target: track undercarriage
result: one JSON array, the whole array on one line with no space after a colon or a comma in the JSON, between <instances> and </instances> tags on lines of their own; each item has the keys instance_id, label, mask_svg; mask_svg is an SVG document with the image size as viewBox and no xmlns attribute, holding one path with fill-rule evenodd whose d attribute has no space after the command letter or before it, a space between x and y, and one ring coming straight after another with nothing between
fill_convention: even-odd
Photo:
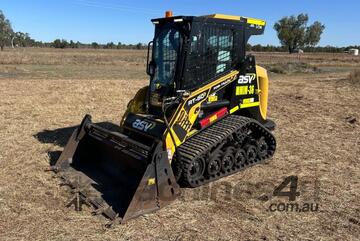
<instances>
[{"instance_id":1,"label":"track undercarriage","mask_svg":"<svg viewBox=\"0 0 360 241\"><path fill-rule=\"evenodd\" d=\"M274 136L263 125L252 119L235 115L231 115L216 123L192 137L180 146L178 150L177 157L173 164L175 175L182 186L196 187L232 174L250 166L257 164L271 157L274 153L276 146L276 142Z\"/></svg>"}]
</instances>

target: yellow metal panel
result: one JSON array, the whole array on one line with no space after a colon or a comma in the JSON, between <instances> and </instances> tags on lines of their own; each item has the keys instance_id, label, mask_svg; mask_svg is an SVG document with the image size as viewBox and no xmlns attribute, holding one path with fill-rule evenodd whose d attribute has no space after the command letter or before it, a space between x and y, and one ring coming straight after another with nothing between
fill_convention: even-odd
<instances>
[{"instance_id":1,"label":"yellow metal panel","mask_svg":"<svg viewBox=\"0 0 360 241\"><path fill-rule=\"evenodd\" d=\"M167 149L171 150L172 153L174 153L176 148L176 144L175 142L174 144L171 136L169 132L166 132L165 142L166 148ZM173 132L173 135L176 143L176 141L176 136Z\"/></svg>"},{"instance_id":2,"label":"yellow metal panel","mask_svg":"<svg viewBox=\"0 0 360 241\"><path fill-rule=\"evenodd\" d=\"M263 68L257 65L256 68L257 75L258 77L259 85L258 85L260 90L259 94L260 106L260 113L263 119L266 119L267 115L268 97L268 86L269 84L268 77L266 69Z\"/></svg>"},{"instance_id":3,"label":"yellow metal panel","mask_svg":"<svg viewBox=\"0 0 360 241\"><path fill-rule=\"evenodd\" d=\"M139 89L133 98L128 104L125 113L122 118L120 124L121 129L123 125L127 117L127 116L130 112L140 114L145 113L145 111L143 107L146 100L146 98L149 86L142 87L144 88Z\"/></svg>"},{"instance_id":4,"label":"yellow metal panel","mask_svg":"<svg viewBox=\"0 0 360 241\"><path fill-rule=\"evenodd\" d=\"M191 136L196 133L197 133L198 130L194 129L190 131L188 135Z\"/></svg>"},{"instance_id":5,"label":"yellow metal panel","mask_svg":"<svg viewBox=\"0 0 360 241\"><path fill-rule=\"evenodd\" d=\"M206 17L219 19L232 20L240 21L242 18L245 19L248 24L252 24L256 25L265 26L266 24L266 22L264 20L252 18L237 16L233 15L219 14L213 14L209 15L203 16Z\"/></svg>"},{"instance_id":6,"label":"yellow metal panel","mask_svg":"<svg viewBox=\"0 0 360 241\"><path fill-rule=\"evenodd\" d=\"M239 16L230 15L220 14L213 14L209 15L206 15L206 17L214 18L219 19L234 20L238 20L238 21L242 18Z\"/></svg>"},{"instance_id":7,"label":"yellow metal panel","mask_svg":"<svg viewBox=\"0 0 360 241\"><path fill-rule=\"evenodd\" d=\"M249 24L253 24L263 26L265 26L266 22L263 20L251 18L247 18L247 23Z\"/></svg>"},{"instance_id":8,"label":"yellow metal panel","mask_svg":"<svg viewBox=\"0 0 360 241\"><path fill-rule=\"evenodd\" d=\"M233 70L228 74L214 81L209 83L209 84L202 87L198 89L191 93L191 95L187 98L189 99L194 96L204 91L211 89L211 87L215 86L223 81L227 79L232 78L232 79L229 83L236 79L237 74L238 76L239 71L235 70Z\"/></svg>"},{"instance_id":9,"label":"yellow metal panel","mask_svg":"<svg viewBox=\"0 0 360 241\"><path fill-rule=\"evenodd\" d=\"M218 91L234 81L238 75L240 71L234 70L228 74L198 89L191 93L189 97L186 98L181 105L177 109L175 114L170 121L170 128L174 138L174 142L172 139L169 132L165 132L164 136L165 142L166 147L174 153L176 147L182 144L185 139L190 136L192 126L197 118L197 117L200 112L200 107L202 102L208 100L210 90L214 87L215 91ZM184 131L187 131L187 134L184 140L180 140L177 136L173 129L175 123L180 122L180 115L182 119L185 111L186 118L184 119L188 121L189 127ZM186 101L193 98L202 93L206 93L206 96L200 101L194 105L188 110L185 109L185 105ZM181 120L182 123L185 120Z\"/></svg>"}]
</instances>

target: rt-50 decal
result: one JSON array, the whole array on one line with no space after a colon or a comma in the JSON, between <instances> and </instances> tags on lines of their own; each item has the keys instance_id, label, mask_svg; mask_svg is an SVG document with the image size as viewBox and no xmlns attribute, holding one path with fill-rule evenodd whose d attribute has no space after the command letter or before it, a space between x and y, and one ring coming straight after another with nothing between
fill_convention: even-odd
<instances>
[{"instance_id":1,"label":"rt-50 decal","mask_svg":"<svg viewBox=\"0 0 360 241\"><path fill-rule=\"evenodd\" d=\"M253 80L254 81L256 78L256 74L254 73L250 73L245 75L240 75L238 79L238 84L251 84Z\"/></svg>"},{"instance_id":2,"label":"rt-50 decal","mask_svg":"<svg viewBox=\"0 0 360 241\"><path fill-rule=\"evenodd\" d=\"M154 123L139 119L137 119L132 123L132 127L139 130L147 132L148 130L152 129L155 125Z\"/></svg>"},{"instance_id":3,"label":"rt-50 decal","mask_svg":"<svg viewBox=\"0 0 360 241\"><path fill-rule=\"evenodd\" d=\"M206 91L204 92L203 92L189 100L187 103L188 106L192 106L204 99L205 99L205 98L207 95L207 91Z\"/></svg>"}]
</instances>

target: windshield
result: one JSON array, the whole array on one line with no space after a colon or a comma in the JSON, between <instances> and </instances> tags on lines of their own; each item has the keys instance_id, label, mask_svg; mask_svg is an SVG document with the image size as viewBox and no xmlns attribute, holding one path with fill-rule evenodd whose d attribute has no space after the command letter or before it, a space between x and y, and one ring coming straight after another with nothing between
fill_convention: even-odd
<instances>
[{"instance_id":1,"label":"windshield","mask_svg":"<svg viewBox=\"0 0 360 241\"><path fill-rule=\"evenodd\" d=\"M175 72L176 66L177 57L179 52L180 44L180 34L178 30L174 28L166 28L158 35L154 41L153 54L153 60L155 63L155 72L152 80L151 87L152 90L158 89L164 86L168 86L172 84Z\"/></svg>"}]
</instances>

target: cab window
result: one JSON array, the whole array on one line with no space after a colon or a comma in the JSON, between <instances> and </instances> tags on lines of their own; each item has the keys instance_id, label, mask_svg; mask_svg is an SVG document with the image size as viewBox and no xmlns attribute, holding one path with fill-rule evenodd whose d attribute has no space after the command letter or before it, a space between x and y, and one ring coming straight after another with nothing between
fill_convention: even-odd
<instances>
[{"instance_id":1,"label":"cab window","mask_svg":"<svg viewBox=\"0 0 360 241\"><path fill-rule=\"evenodd\" d=\"M186 89L191 89L206 84L214 78L231 69L232 65L232 59L234 36L234 31L222 27L206 26L203 28L190 38L191 40L190 51L187 59L188 61L186 65L183 88Z\"/></svg>"}]
</instances>

